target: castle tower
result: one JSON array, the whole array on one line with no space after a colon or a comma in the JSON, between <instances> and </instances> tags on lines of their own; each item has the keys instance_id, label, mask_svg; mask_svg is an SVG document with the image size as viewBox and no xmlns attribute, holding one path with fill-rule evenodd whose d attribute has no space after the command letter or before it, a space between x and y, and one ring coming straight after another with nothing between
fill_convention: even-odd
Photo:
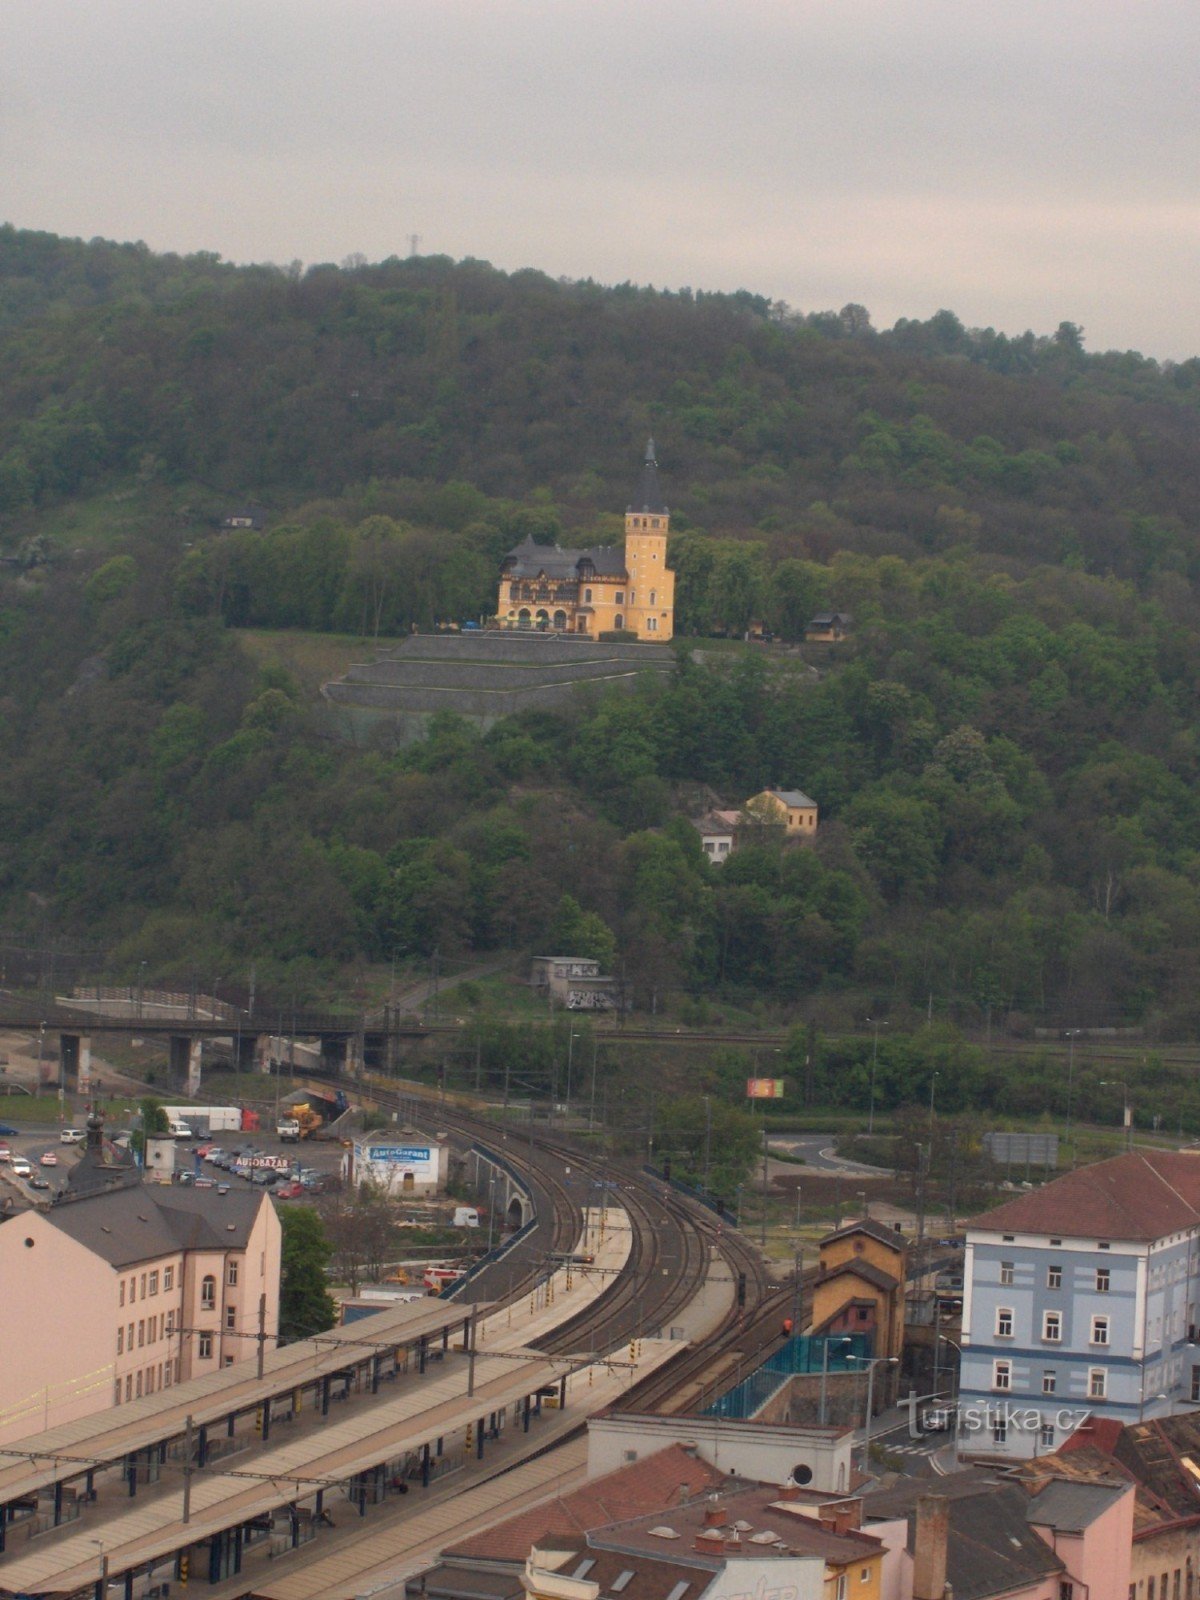
<instances>
[{"instance_id":1,"label":"castle tower","mask_svg":"<svg viewBox=\"0 0 1200 1600\"><path fill-rule=\"evenodd\" d=\"M664 501L659 483L654 441L647 441L645 461L636 495L625 516L625 564L628 580L624 626L637 633L640 640L663 642L673 638L675 573L667 567L667 546L669 530L669 509Z\"/></svg>"}]
</instances>

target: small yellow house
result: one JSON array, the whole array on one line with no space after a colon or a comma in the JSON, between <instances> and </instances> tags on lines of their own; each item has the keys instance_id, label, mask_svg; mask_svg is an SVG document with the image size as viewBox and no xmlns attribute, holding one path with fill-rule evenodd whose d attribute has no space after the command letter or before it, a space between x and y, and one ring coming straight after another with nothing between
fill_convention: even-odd
<instances>
[{"instance_id":1,"label":"small yellow house","mask_svg":"<svg viewBox=\"0 0 1200 1600\"><path fill-rule=\"evenodd\" d=\"M828 1235L820 1242L818 1272L813 1288L812 1325L814 1335L865 1333L871 1336L873 1356L898 1357L903 1349L905 1312L906 1250L902 1236L872 1219L852 1223Z\"/></svg>"},{"instance_id":2,"label":"small yellow house","mask_svg":"<svg viewBox=\"0 0 1200 1600\"><path fill-rule=\"evenodd\" d=\"M790 839L814 838L818 824L818 807L815 801L800 790L767 789L746 801L743 809L752 820L764 825L783 827L786 837Z\"/></svg>"}]
</instances>

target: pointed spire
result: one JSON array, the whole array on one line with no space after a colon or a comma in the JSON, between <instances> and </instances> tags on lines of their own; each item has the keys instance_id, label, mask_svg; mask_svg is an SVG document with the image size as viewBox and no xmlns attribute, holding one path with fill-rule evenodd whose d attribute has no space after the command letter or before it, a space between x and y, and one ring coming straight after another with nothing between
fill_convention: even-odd
<instances>
[{"instance_id":1,"label":"pointed spire","mask_svg":"<svg viewBox=\"0 0 1200 1600\"><path fill-rule=\"evenodd\" d=\"M658 478L658 469L654 439L650 438L647 442L644 463L639 484L633 502L627 508L627 513L669 514L669 509L663 498Z\"/></svg>"}]
</instances>

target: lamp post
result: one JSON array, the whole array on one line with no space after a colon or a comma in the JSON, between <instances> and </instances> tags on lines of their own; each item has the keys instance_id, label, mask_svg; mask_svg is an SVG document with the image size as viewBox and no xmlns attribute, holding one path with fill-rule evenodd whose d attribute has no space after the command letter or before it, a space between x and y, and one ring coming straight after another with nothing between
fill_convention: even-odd
<instances>
[{"instance_id":1,"label":"lamp post","mask_svg":"<svg viewBox=\"0 0 1200 1600\"><path fill-rule=\"evenodd\" d=\"M876 1357L870 1358L851 1355L848 1359L868 1365L868 1379L865 1416L864 1420L863 1443L861 1466L865 1473L869 1467L869 1452L873 1399L874 1369L881 1364L897 1364L898 1357Z\"/></svg>"},{"instance_id":2,"label":"lamp post","mask_svg":"<svg viewBox=\"0 0 1200 1600\"><path fill-rule=\"evenodd\" d=\"M705 1136L703 1178L703 1186L707 1194L709 1188L711 1163L712 1116L711 1095L703 1095L705 1107Z\"/></svg>"},{"instance_id":3,"label":"lamp post","mask_svg":"<svg viewBox=\"0 0 1200 1600\"><path fill-rule=\"evenodd\" d=\"M593 1031L593 1045L592 1052L588 1128L589 1133L593 1132L594 1126L598 1047L598 1035Z\"/></svg>"},{"instance_id":4,"label":"lamp post","mask_svg":"<svg viewBox=\"0 0 1200 1600\"><path fill-rule=\"evenodd\" d=\"M866 1021L872 1026L874 1031L870 1088L868 1127L868 1135L872 1136L873 1132L879 1029L888 1026L887 1022L868 1017Z\"/></svg>"},{"instance_id":5,"label":"lamp post","mask_svg":"<svg viewBox=\"0 0 1200 1600\"><path fill-rule=\"evenodd\" d=\"M573 1047L574 1041L580 1036L571 1030L568 1035L568 1053L566 1079L565 1116L569 1121L572 1082Z\"/></svg>"},{"instance_id":6,"label":"lamp post","mask_svg":"<svg viewBox=\"0 0 1200 1600\"><path fill-rule=\"evenodd\" d=\"M819 1425L825 1425L827 1417L827 1384L828 1370L829 1340L826 1336L823 1341L821 1378L819 1392ZM836 1341L839 1348L843 1349L852 1343L849 1336Z\"/></svg>"},{"instance_id":7,"label":"lamp post","mask_svg":"<svg viewBox=\"0 0 1200 1600\"><path fill-rule=\"evenodd\" d=\"M1101 1086L1120 1086L1123 1092L1123 1122L1125 1133L1126 1151L1130 1152L1132 1145L1132 1110L1130 1099L1128 1083L1124 1080L1100 1080Z\"/></svg>"},{"instance_id":8,"label":"lamp post","mask_svg":"<svg viewBox=\"0 0 1200 1600\"><path fill-rule=\"evenodd\" d=\"M939 1071L934 1071L931 1076L930 1085L929 1116L930 1149L932 1154L932 1146L934 1126L934 1103L936 1083L940 1075Z\"/></svg>"},{"instance_id":9,"label":"lamp post","mask_svg":"<svg viewBox=\"0 0 1200 1600\"><path fill-rule=\"evenodd\" d=\"M97 1545L100 1551L100 1567L99 1578L95 1591L96 1600L106 1600L108 1581L109 1559L103 1539L92 1538L89 1542Z\"/></svg>"},{"instance_id":10,"label":"lamp post","mask_svg":"<svg viewBox=\"0 0 1200 1600\"><path fill-rule=\"evenodd\" d=\"M957 1352L960 1365L955 1381L951 1398L956 1400L958 1392L958 1383L961 1377L961 1369L962 1349L960 1344L943 1334L938 1334L937 1339L937 1345L944 1343L948 1344ZM935 1389L936 1387L936 1350L937 1346L935 1344Z\"/></svg>"},{"instance_id":11,"label":"lamp post","mask_svg":"<svg viewBox=\"0 0 1200 1600\"><path fill-rule=\"evenodd\" d=\"M1069 1046L1065 1142L1070 1143L1072 1139L1073 1074L1073 1064L1075 1041L1081 1032L1078 1028L1066 1030Z\"/></svg>"}]
</instances>

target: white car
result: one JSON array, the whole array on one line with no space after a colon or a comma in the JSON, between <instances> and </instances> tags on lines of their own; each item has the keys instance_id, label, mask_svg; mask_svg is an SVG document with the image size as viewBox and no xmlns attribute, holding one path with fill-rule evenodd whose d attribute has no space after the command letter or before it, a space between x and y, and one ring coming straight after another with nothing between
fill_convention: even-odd
<instances>
[{"instance_id":1,"label":"white car","mask_svg":"<svg viewBox=\"0 0 1200 1600\"><path fill-rule=\"evenodd\" d=\"M11 1162L11 1171L15 1176L26 1179L32 1177L34 1169L31 1164L26 1158L19 1156L14 1156Z\"/></svg>"},{"instance_id":2,"label":"white car","mask_svg":"<svg viewBox=\"0 0 1200 1600\"><path fill-rule=\"evenodd\" d=\"M60 1145L77 1145L85 1142L86 1136L84 1131L76 1128L62 1128L60 1132Z\"/></svg>"}]
</instances>

